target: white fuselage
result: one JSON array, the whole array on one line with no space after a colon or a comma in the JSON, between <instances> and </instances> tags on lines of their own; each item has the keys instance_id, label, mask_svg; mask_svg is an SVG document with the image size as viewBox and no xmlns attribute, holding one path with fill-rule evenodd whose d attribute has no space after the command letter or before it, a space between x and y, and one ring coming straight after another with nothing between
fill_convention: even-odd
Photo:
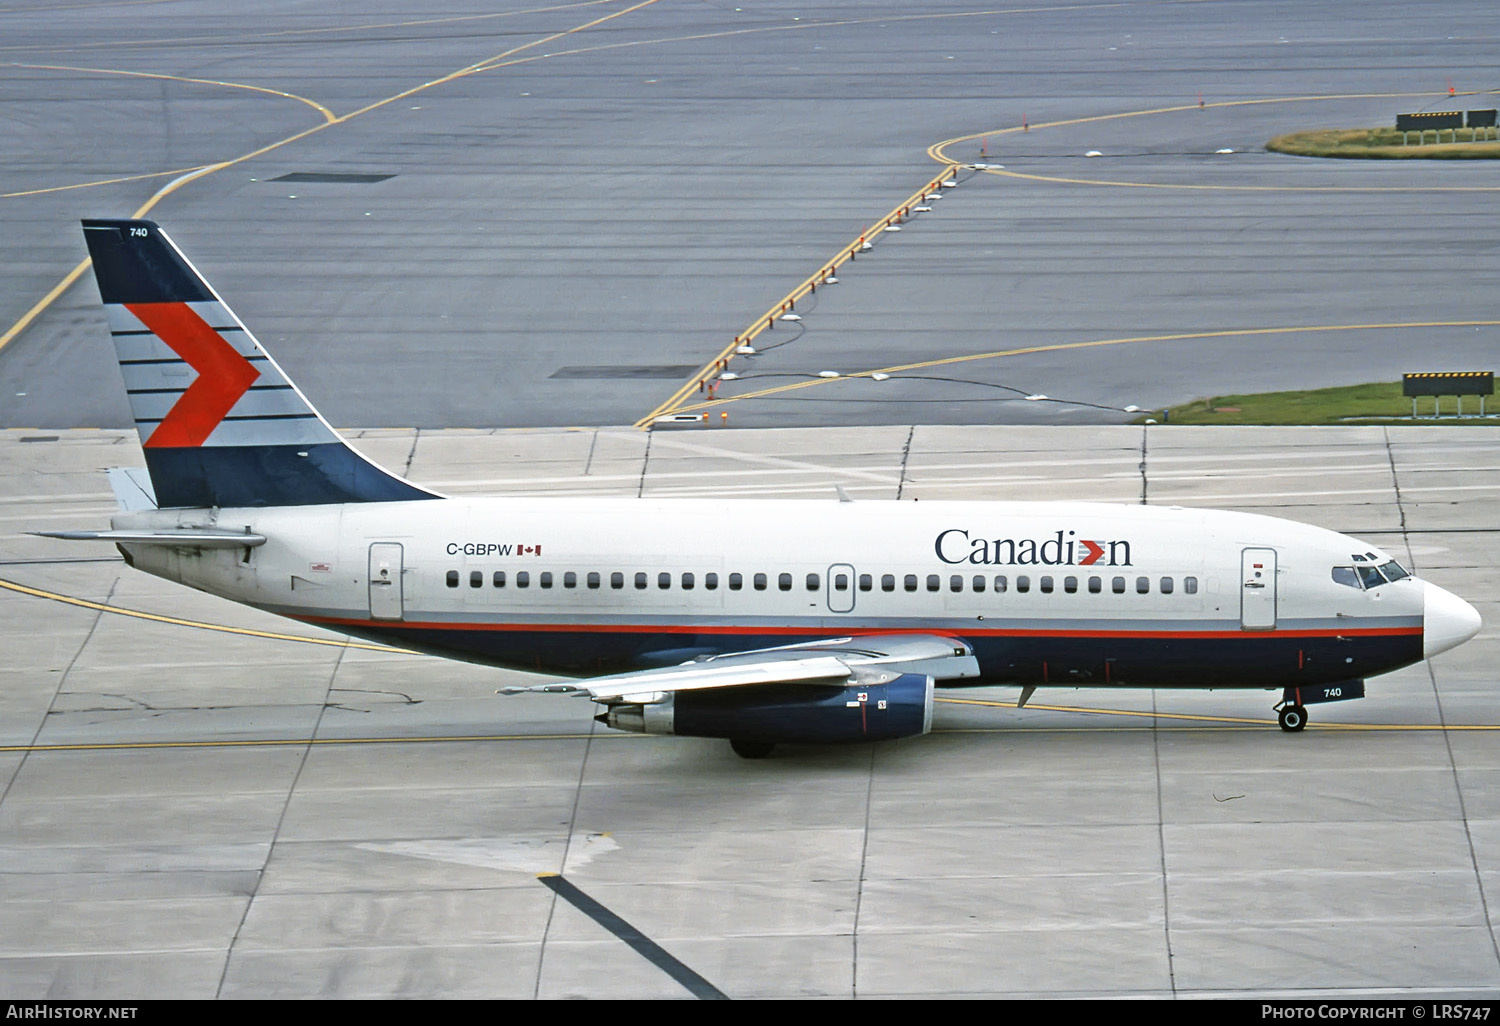
<instances>
[{"instance_id":1,"label":"white fuselage","mask_svg":"<svg viewBox=\"0 0 1500 1026\"><path fill-rule=\"evenodd\" d=\"M115 528L214 527L265 535L264 546L237 550L126 545L136 567L305 622L472 660L568 675L608 673L818 638L911 632L959 637L974 647L982 683L1277 687L1361 678L1422 659L1432 586L1411 577L1389 581L1369 570L1392 561L1372 546L1327 530L1259 515L1187 509L1077 503L573 500L505 498L439 500L258 509L166 510L117 516Z\"/></svg>"}]
</instances>

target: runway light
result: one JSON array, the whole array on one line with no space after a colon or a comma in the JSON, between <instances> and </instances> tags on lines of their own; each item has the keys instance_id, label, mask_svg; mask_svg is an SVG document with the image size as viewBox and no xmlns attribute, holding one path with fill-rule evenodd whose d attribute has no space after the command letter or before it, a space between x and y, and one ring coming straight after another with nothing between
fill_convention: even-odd
<instances>
[{"instance_id":1,"label":"runway light","mask_svg":"<svg viewBox=\"0 0 1500 1026\"><path fill-rule=\"evenodd\" d=\"M920 213L927 212L931 212L932 208L928 206L917 206L912 208L913 212Z\"/></svg>"},{"instance_id":2,"label":"runway light","mask_svg":"<svg viewBox=\"0 0 1500 1026\"><path fill-rule=\"evenodd\" d=\"M872 244L868 242L863 242L860 247L860 251L868 251L873 248Z\"/></svg>"},{"instance_id":3,"label":"runway light","mask_svg":"<svg viewBox=\"0 0 1500 1026\"><path fill-rule=\"evenodd\" d=\"M842 376L839 372L830 370L825 370L818 373L818 377L823 378L838 378Z\"/></svg>"},{"instance_id":4,"label":"runway light","mask_svg":"<svg viewBox=\"0 0 1500 1026\"><path fill-rule=\"evenodd\" d=\"M740 345L733 351L739 355L756 355L757 351L753 346L747 345Z\"/></svg>"},{"instance_id":5,"label":"runway light","mask_svg":"<svg viewBox=\"0 0 1500 1026\"><path fill-rule=\"evenodd\" d=\"M802 319L800 315L793 313L786 313L780 316L779 320L786 322L800 322Z\"/></svg>"},{"instance_id":6,"label":"runway light","mask_svg":"<svg viewBox=\"0 0 1500 1026\"><path fill-rule=\"evenodd\" d=\"M719 380L726 381L738 380L741 376L734 372L725 372L719 376Z\"/></svg>"},{"instance_id":7,"label":"runway light","mask_svg":"<svg viewBox=\"0 0 1500 1026\"><path fill-rule=\"evenodd\" d=\"M898 232L902 230L900 226L896 225L888 225L882 230L888 232Z\"/></svg>"},{"instance_id":8,"label":"runway light","mask_svg":"<svg viewBox=\"0 0 1500 1026\"><path fill-rule=\"evenodd\" d=\"M1128 405L1123 408L1123 412L1127 412L1132 413L1141 412L1142 408L1135 405Z\"/></svg>"},{"instance_id":9,"label":"runway light","mask_svg":"<svg viewBox=\"0 0 1500 1026\"><path fill-rule=\"evenodd\" d=\"M1041 401L1050 399L1046 394L1033 394L1025 397L1027 401Z\"/></svg>"},{"instance_id":10,"label":"runway light","mask_svg":"<svg viewBox=\"0 0 1500 1026\"><path fill-rule=\"evenodd\" d=\"M949 179L951 180L946 180L940 183L942 188L953 188L958 186L958 181Z\"/></svg>"},{"instance_id":11,"label":"runway light","mask_svg":"<svg viewBox=\"0 0 1500 1026\"><path fill-rule=\"evenodd\" d=\"M941 193L937 192L933 192L924 196L924 199L929 200L938 200L943 198Z\"/></svg>"},{"instance_id":12,"label":"runway light","mask_svg":"<svg viewBox=\"0 0 1500 1026\"><path fill-rule=\"evenodd\" d=\"M824 284L835 284L840 283L840 279L837 276L831 275L824 279Z\"/></svg>"},{"instance_id":13,"label":"runway light","mask_svg":"<svg viewBox=\"0 0 1500 1026\"><path fill-rule=\"evenodd\" d=\"M1085 157L1091 158L1103 156L1101 152L1097 150L1090 150L1085 153Z\"/></svg>"},{"instance_id":14,"label":"runway light","mask_svg":"<svg viewBox=\"0 0 1500 1026\"><path fill-rule=\"evenodd\" d=\"M889 379L891 375L884 373L878 372L870 375L871 380L878 381L884 381Z\"/></svg>"},{"instance_id":15,"label":"runway light","mask_svg":"<svg viewBox=\"0 0 1500 1026\"><path fill-rule=\"evenodd\" d=\"M1225 147L1215 150L1216 154L1231 154L1235 152L1232 148Z\"/></svg>"}]
</instances>

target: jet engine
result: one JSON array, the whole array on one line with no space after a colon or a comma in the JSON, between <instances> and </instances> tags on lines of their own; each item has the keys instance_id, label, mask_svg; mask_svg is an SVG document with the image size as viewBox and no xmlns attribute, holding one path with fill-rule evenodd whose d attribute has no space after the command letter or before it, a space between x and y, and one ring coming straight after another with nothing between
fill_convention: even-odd
<instances>
[{"instance_id":1,"label":"jet engine","mask_svg":"<svg viewBox=\"0 0 1500 1026\"><path fill-rule=\"evenodd\" d=\"M860 681L841 681L835 684L804 683L680 691L639 697L651 700L614 702L595 719L613 728L633 732L730 739L739 754L752 757L768 754L777 743L827 744L885 740L924 734L931 729L934 687L931 675L881 673Z\"/></svg>"}]
</instances>

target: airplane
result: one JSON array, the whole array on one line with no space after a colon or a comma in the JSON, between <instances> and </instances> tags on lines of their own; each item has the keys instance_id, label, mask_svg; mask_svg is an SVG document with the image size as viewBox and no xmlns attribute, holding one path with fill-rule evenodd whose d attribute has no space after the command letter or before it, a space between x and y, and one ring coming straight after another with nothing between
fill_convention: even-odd
<instances>
[{"instance_id":1,"label":"airplane","mask_svg":"<svg viewBox=\"0 0 1500 1026\"><path fill-rule=\"evenodd\" d=\"M762 759L777 745L858 742L919 736L931 730L935 687L1020 686L1019 708L1045 687L1263 689L1283 692L1274 708L1283 731L1302 731L1310 704L1364 697L1364 680L1451 649L1477 634L1481 617L1467 601L1410 573L1379 547L1323 528L1242 512L1064 501L986 502L805 500L783 501L444 497L376 466L340 437L154 221L85 219L82 226L147 466L110 475L122 508L107 530L34 532L48 537L114 541L130 567L301 622L428 653L570 679L501 691L584 694L600 706L596 720L622 731L727 739L739 756Z\"/></svg>"}]
</instances>

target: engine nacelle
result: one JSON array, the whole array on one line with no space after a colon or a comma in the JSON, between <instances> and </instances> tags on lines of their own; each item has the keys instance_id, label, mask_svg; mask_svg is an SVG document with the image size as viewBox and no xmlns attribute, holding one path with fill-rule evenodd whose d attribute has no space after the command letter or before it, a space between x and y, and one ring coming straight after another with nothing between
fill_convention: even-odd
<instances>
[{"instance_id":1,"label":"engine nacelle","mask_svg":"<svg viewBox=\"0 0 1500 1026\"><path fill-rule=\"evenodd\" d=\"M649 703L619 703L595 717L612 728L636 732L776 743L846 743L895 739L924 734L931 729L934 690L933 677L922 674L885 675L856 684L812 685L773 685L680 691Z\"/></svg>"}]
</instances>

